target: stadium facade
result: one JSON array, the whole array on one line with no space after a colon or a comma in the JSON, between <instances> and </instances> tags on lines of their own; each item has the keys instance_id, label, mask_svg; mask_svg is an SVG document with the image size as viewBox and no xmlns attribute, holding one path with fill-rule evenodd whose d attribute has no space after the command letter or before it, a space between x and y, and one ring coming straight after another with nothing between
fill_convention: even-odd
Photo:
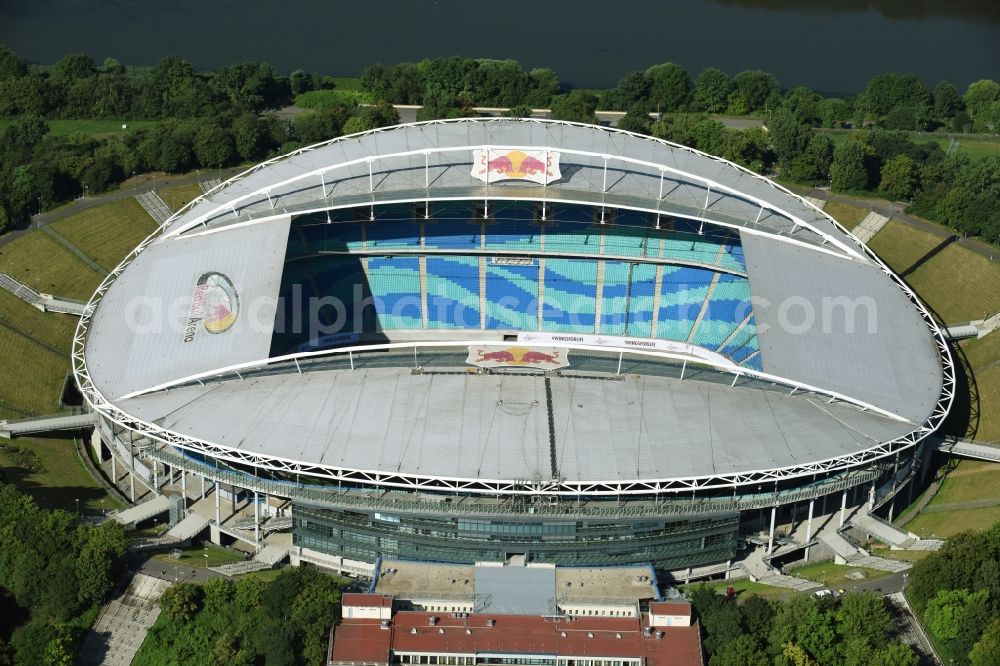
<instances>
[{"instance_id":1,"label":"stadium facade","mask_svg":"<svg viewBox=\"0 0 1000 666\"><path fill-rule=\"evenodd\" d=\"M735 164L665 141L595 126L529 119L460 119L391 127L318 144L253 167L181 210L133 252L100 286L80 323L73 350L75 375L88 403L100 414L100 437L127 468L158 493L166 468L187 470L226 488L292 499L295 544L362 563L384 557L465 562L502 559L516 553L560 565L648 562L670 570L732 559L740 532L773 528L778 511L801 513L889 497L914 474L922 441L944 420L952 400L955 370L940 329L912 291L856 238L814 206L784 188Z\"/></svg>"}]
</instances>

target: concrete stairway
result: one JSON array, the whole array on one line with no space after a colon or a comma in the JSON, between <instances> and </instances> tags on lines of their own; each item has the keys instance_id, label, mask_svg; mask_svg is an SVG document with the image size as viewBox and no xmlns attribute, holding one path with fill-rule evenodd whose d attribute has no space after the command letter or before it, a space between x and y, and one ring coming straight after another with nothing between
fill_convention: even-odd
<instances>
[{"instance_id":1,"label":"concrete stairway","mask_svg":"<svg viewBox=\"0 0 1000 666\"><path fill-rule=\"evenodd\" d=\"M136 195L135 198L157 223L162 226L173 214L172 210L156 191L149 191Z\"/></svg>"}]
</instances>

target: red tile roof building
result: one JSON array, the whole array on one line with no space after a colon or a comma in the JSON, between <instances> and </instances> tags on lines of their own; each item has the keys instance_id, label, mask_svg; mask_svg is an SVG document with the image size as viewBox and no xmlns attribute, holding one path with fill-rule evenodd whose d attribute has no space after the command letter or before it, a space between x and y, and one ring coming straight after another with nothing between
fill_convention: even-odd
<instances>
[{"instance_id":1,"label":"red tile roof building","mask_svg":"<svg viewBox=\"0 0 1000 666\"><path fill-rule=\"evenodd\" d=\"M584 617L447 613L396 611L386 618L357 617L353 608L384 608L385 598L381 595L345 595L343 619L334 629L329 657L330 666L405 664L476 666L480 664L524 664L532 666L699 666L703 664L698 623L692 623L690 606L686 603L670 602L659 604L658 613L645 613L639 618ZM655 619L661 615L670 615L674 626L660 625ZM686 615L688 624L678 626Z\"/></svg>"}]
</instances>

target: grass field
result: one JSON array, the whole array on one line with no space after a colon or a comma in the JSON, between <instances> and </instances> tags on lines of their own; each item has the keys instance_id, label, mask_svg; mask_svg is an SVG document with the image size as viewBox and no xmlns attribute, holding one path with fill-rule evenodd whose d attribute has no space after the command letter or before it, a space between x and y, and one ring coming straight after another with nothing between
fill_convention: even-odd
<instances>
[{"instance_id":1,"label":"grass field","mask_svg":"<svg viewBox=\"0 0 1000 666\"><path fill-rule=\"evenodd\" d=\"M922 512L906 525L906 529L923 538L931 537L946 538L963 531L974 529L980 530L986 528L1000 520L1000 506L975 509L966 509L933 513Z\"/></svg>"},{"instance_id":2,"label":"grass field","mask_svg":"<svg viewBox=\"0 0 1000 666\"><path fill-rule=\"evenodd\" d=\"M156 224L136 200L130 198L111 202L70 216L54 223L52 227L60 234L79 248L99 265L110 271L137 245L156 229Z\"/></svg>"},{"instance_id":3,"label":"grass field","mask_svg":"<svg viewBox=\"0 0 1000 666\"><path fill-rule=\"evenodd\" d=\"M50 128L50 134L54 136L65 136L79 133L99 138L105 137L117 134L124 134L132 130L151 127L158 122L154 120L138 120L134 121L124 120L90 120L55 119L46 121ZM0 132L2 132L13 122L13 118L0 118ZM127 129L122 130L122 124L127 124Z\"/></svg>"},{"instance_id":4,"label":"grass field","mask_svg":"<svg viewBox=\"0 0 1000 666\"><path fill-rule=\"evenodd\" d=\"M182 549L180 559L175 559L170 553L161 553L154 556L158 560L168 565L174 565L186 568L203 568L211 566L218 566L243 561L247 559L240 554L225 548L206 542L205 542Z\"/></svg>"},{"instance_id":5,"label":"grass field","mask_svg":"<svg viewBox=\"0 0 1000 666\"><path fill-rule=\"evenodd\" d=\"M892 219L868 244L883 260L906 280L914 289L946 322L955 323L981 318L1000 310L1000 262L994 261L953 243L913 269L914 265L941 245L944 239Z\"/></svg>"},{"instance_id":6,"label":"grass field","mask_svg":"<svg viewBox=\"0 0 1000 666\"><path fill-rule=\"evenodd\" d=\"M992 462L972 460L962 460L954 469L948 472L940 488L930 504L944 504L983 499L1000 499L1000 466Z\"/></svg>"},{"instance_id":7,"label":"grass field","mask_svg":"<svg viewBox=\"0 0 1000 666\"><path fill-rule=\"evenodd\" d=\"M6 481L17 485L19 489L31 495L42 507L75 510L78 499L80 508L95 511L116 509L122 505L118 500L107 495L104 490L89 474L80 461L71 436L63 438L41 438L29 437L15 439L12 443L35 453L42 467L42 471L29 473L22 469L9 466L10 461L4 454L0 454L0 461L4 462L3 475Z\"/></svg>"},{"instance_id":8,"label":"grass field","mask_svg":"<svg viewBox=\"0 0 1000 666\"><path fill-rule=\"evenodd\" d=\"M728 587L733 587L738 601L753 594L770 599L787 599L797 593L789 589L771 586L751 581L747 578L727 581L711 581L706 584L721 594L725 594ZM685 590L688 590L698 584L697 583L681 587Z\"/></svg>"},{"instance_id":9,"label":"grass field","mask_svg":"<svg viewBox=\"0 0 1000 666\"><path fill-rule=\"evenodd\" d=\"M1000 156L1000 139L995 140L982 137L966 138L958 137L958 152L965 153L973 160L977 160L992 156ZM933 133L921 132L909 132L910 140L918 144L929 142L936 142L942 149L947 151L951 142L951 138ZM850 138L852 132L836 131L830 131L819 129L815 131L825 134L835 146L842 144Z\"/></svg>"},{"instance_id":10,"label":"grass field","mask_svg":"<svg viewBox=\"0 0 1000 666\"><path fill-rule=\"evenodd\" d=\"M790 575L820 583L826 586L835 588L846 587L860 582L874 580L890 575L890 573L871 569L837 564L827 561L786 569ZM859 571L865 574L864 579L856 580L849 578L848 574Z\"/></svg>"},{"instance_id":11,"label":"grass field","mask_svg":"<svg viewBox=\"0 0 1000 666\"><path fill-rule=\"evenodd\" d=\"M165 187L157 191L161 197L175 212L197 197L202 195L202 191L200 187L196 182L188 184Z\"/></svg>"},{"instance_id":12,"label":"grass field","mask_svg":"<svg viewBox=\"0 0 1000 666\"><path fill-rule=\"evenodd\" d=\"M853 230L870 211L865 208L845 203L834 201L828 201L823 210L849 230Z\"/></svg>"},{"instance_id":13,"label":"grass field","mask_svg":"<svg viewBox=\"0 0 1000 666\"><path fill-rule=\"evenodd\" d=\"M89 299L103 277L82 262L79 258L42 231L34 231L20 237L0 248L0 272L8 273L37 291L51 293L59 296L84 300Z\"/></svg>"},{"instance_id":14,"label":"grass field","mask_svg":"<svg viewBox=\"0 0 1000 666\"><path fill-rule=\"evenodd\" d=\"M70 342L77 323L78 318L71 315L44 313L22 301L5 290L0 290L0 322L5 322L14 326L21 331L44 343L63 351L68 355L70 351Z\"/></svg>"}]
</instances>

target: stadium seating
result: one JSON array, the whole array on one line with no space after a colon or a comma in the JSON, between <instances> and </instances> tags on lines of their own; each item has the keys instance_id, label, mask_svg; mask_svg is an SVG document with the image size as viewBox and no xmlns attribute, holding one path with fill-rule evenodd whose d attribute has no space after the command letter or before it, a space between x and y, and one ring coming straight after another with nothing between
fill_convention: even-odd
<instances>
[{"instance_id":1,"label":"stadium seating","mask_svg":"<svg viewBox=\"0 0 1000 666\"><path fill-rule=\"evenodd\" d=\"M418 329L422 328L420 279L418 258L414 256L403 256L390 258L372 257L368 259L368 281L373 299L378 330Z\"/></svg>"},{"instance_id":2,"label":"stadium seating","mask_svg":"<svg viewBox=\"0 0 1000 666\"><path fill-rule=\"evenodd\" d=\"M428 304L428 327L434 329L480 328L480 298L479 259L475 257L447 256L443 257L429 256L426 260L426 271Z\"/></svg>"},{"instance_id":3,"label":"stadium seating","mask_svg":"<svg viewBox=\"0 0 1000 666\"><path fill-rule=\"evenodd\" d=\"M543 330L555 332L582 333L593 333L595 324L597 263L591 260L550 258L545 260L543 312Z\"/></svg>"},{"instance_id":4,"label":"stadium seating","mask_svg":"<svg viewBox=\"0 0 1000 666\"><path fill-rule=\"evenodd\" d=\"M486 328L530 331L537 330L538 296L538 266L496 265L489 262L486 267Z\"/></svg>"},{"instance_id":5,"label":"stadium seating","mask_svg":"<svg viewBox=\"0 0 1000 666\"><path fill-rule=\"evenodd\" d=\"M302 297L331 296L347 304L370 296L372 301L357 324L358 331L429 329L477 329L623 335L687 342L718 352L748 368L760 368L761 360L752 311L743 251L738 234L699 222L662 218L659 230L654 215L627 210L607 211L602 225L599 207L563 204L547 205L544 221L540 204L491 202L484 220L482 205L469 202L441 202L425 210L422 204L378 206L372 221L368 209L331 212L329 224L325 214L310 214L293 225L289 237L289 259L304 258L287 264L281 293L287 295L289 282L298 282ZM343 315L328 307L322 319L343 318L344 330L355 330L356 307L346 307ZM421 263L425 266L426 312L421 309ZM364 252L368 258L349 257L349 252ZM287 308L278 315L279 322L288 318ZM518 254L514 259L489 252ZM539 318L539 296L542 300L542 322ZM657 273L663 272L658 294ZM599 292L601 315L596 317Z\"/></svg>"}]
</instances>

